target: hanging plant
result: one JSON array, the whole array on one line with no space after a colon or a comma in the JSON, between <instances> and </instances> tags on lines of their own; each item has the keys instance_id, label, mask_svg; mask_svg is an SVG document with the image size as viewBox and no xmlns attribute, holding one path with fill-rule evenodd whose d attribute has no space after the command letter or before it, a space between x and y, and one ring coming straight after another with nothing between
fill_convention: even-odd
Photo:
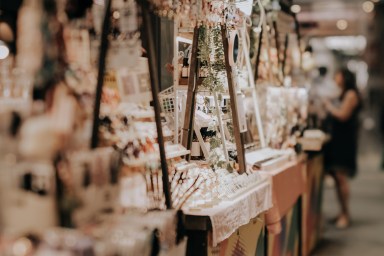
<instances>
[{"instance_id":1,"label":"hanging plant","mask_svg":"<svg viewBox=\"0 0 384 256\"><path fill-rule=\"evenodd\" d=\"M224 85L223 80L225 68L224 56L224 52L222 40L221 35L221 31L219 26L212 27L200 26L199 41L199 52L198 57L201 64L206 66L208 71L208 76L202 81L202 87L208 90L212 93L216 92L220 94L226 91Z\"/></svg>"},{"instance_id":2,"label":"hanging plant","mask_svg":"<svg viewBox=\"0 0 384 256\"><path fill-rule=\"evenodd\" d=\"M227 92L227 82L225 64L223 41L222 43L221 27L219 26L210 27L206 26L201 26L199 33L199 50L198 57L202 66L205 66L208 72L207 76L202 83L202 88L209 91L212 94L216 94L219 102L223 100L222 94ZM223 153L222 136L218 128L218 122L217 117L213 117L209 125L208 131L212 131L216 135L210 138L210 150L208 159L207 159L213 169L226 169L231 172L234 168L226 160ZM231 121L226 124L231 135L233 135L233 125ZM210 106L209 113L215 113L215 106Z\"/></svg>"}]
</instances>

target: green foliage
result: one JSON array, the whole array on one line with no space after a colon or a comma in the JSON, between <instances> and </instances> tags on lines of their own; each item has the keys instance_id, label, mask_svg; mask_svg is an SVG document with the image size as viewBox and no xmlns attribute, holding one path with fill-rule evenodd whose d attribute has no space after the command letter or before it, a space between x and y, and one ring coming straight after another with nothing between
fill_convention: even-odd
<instances>
[{"instance_id":1,"label":"green foliage","mask_svg":"<svg viewBox=\"0 0 384 256\"><path fill-rule=\"evenodd\" d=\"M220 78L220 74L225 70L224 51L222 39L221 34L221 30L220 26L211 27L201 26L199 33L199 50L198 57L201 63L207 64L208 76L202 81L202 86L207 89L211 92L224 92L225 88Z\"/></svg>"},{"instance_id":2,"label":"green foliage","mask_svg":"<svg viewBox=\"0 0 384 256\"><path fill-rule=\"evenodd\" d=\"M231 142L234 142L234 129L232 119L231 120L231 121L227 123L227 128L231 138Z\"/></svg>"},{"instance_id":3,"label":"green foliage","mask_svg":"<svg viewBox=\"0 0 384 256\"><path fill-rule=\"evenodd\" d=\"M208 73L207 77L202 81L202 87L208 90L212 93L217 93L219 102L222 100L222 93L226 92L224 81L226 81L226 71L224 54L224 50L221 32L221 27L219 26L212 27L202 26L200 28L198 41L199 47L199 51L198 55L199 61L207 67ZM223 159L222 153L220 153L220 149L223 145L218 130L218 125L217 120L212 120L208 127L208 131L216 131L216 136L210 138L210 150L208 160L213 169L220 168L224 168L231 172L234 170L232 165ZM233 126L231 122L227 125L233 138Z\"/></svg>"},{"instance_id":4,"label":"green foliage","mask_svg":"<svg viewBox=\"0 0 384 256\"><path fill-rule=\"evenodd\" d=\"M217 137L212 137L210 140L210 149L212 150L216 148L219 148L221 145L221 140Z\"/></svg>"}]
</instances>

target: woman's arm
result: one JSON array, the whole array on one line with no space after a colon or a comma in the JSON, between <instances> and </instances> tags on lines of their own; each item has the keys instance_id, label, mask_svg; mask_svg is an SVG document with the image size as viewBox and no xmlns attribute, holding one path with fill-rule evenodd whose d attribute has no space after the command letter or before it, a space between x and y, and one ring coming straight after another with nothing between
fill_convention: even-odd
<instances>
[{"instance_id":1,"label":"woman's arm","mask_svg":"<svg viewBox=\"0 0 384 256\"><path fill-rule=\"evenodd\" d=\"M329 102L325 102L325 104L326 108L331 115L337 119L341 121L347 121L350 117L357 106L359 102L359 100L356 92L351 90L347 92L341 105L339 108L334 106L334 105Z\"/></svg>"}]
</instances>

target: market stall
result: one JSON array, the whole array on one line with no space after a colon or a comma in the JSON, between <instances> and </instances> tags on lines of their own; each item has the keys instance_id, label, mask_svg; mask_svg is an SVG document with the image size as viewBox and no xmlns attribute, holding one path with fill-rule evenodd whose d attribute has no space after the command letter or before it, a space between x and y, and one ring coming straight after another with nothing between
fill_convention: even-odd
<instances>
[{"instance_id":1,"label":"market stall","mask_svg":"<svg viewBox=\"0 0 384 256\"><path fill-rule=\"evenodd\" d=\"M302 197L306 187L306 159L303 157L288 163L283 167L273 171L268 171L268 175L272 176L274 190L273 199L274 207L266 213L267 241L267 255L300 255L300 249L302 236L301 229L301 205Z\"/></svg>"},{"instance_id":2,"label":"market stall","mask_svg":"<svg viewBox=\"0 0 384 256\"><path fill-rule=\"evenodd\" d=\"M65 1L52 5L26 0L21 7L19 18L18 52L4 61L0 60L0 82L7 85L0 96L1 138L7 143L0 145L0 183L0 251L17 255L45 255L51 253L64 253L104 255L205 255L298 255L312 245L302 235L314 232L303 227L303 221L310 221L314 217L305 206L318 201L321 158L303 155L298 142L306 123L307 93L300 79L300 38L293 30L294 18L282 11L278 1L233 1L185 0L176 1L148 0ZM158 65L164 61L156 44L160 40L173 43L173 61L165 67ZM173 76L173 84L165 84L161 77L166 71ZM164 33L163 22L173 25L172 33ZM18 247L26 253L13 253Z\"/></svg>"},{"instance_id":3,"label":"market stall","mask_svg":"<svg viewBox=\"0 0 384 256\"><path fill-rule=\"evenodd\" d=\"M198 211L184 211L185 217L185 227L189 238L188 247L188 255L215 255L218 253L221 255L230 255L236 250L240 250L247 255L255 255L256 251L259 253L265 251L262 249L264 238L263 231L265 223L263 213L272 206L271 198L272 188L268 179L248 191L237 196L226 202L223 202L209 209ZM237 244L240 240L241 245Z\"/></svg>"}]
</instances>

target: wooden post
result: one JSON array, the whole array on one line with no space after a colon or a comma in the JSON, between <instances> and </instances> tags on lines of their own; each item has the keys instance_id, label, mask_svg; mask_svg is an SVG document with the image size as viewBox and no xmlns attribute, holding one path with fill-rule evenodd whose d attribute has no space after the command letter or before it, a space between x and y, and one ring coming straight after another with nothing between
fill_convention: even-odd
<instances>
[{"instance_id":1,"label":"wooden post","mask_svg":"<svg viewBox=\"0 0 384 256\"><path fill-rule=\"evenodd\" d=\"M190 151L192 143L193 135L193 130L195 111L196 98L195 100L198 85L199 71L199 63L197 53L198 55L198 47L199 29L197 26L194 28L194 32L192 48L190 68L188 83L187 99L185 113L184 122L182 134L182 145ZM190 155L188 155L186 160L190 160Z\"/></svg>"},{"instance_id":2,"label":"wooden post","mask_svg":"<svg viewBox=\"0 0 384 256\"><path fill-rule=\"evenodd\" d=\"M103 23L101 39L100 50L98 64L98 70L97 83L95 97L94 105L93 120L91 140L90 147L93 149L98 146L99 137L99 133L100 117L99 118L102 93L104 81L104 77L106 66L106 59L108 48L109 43L108 36L110 25L111 0L105 0L105 13Z\"/></svg>"},{"instance_id":3,"label":"wooden post","mask_svg":"<svg viewBox=\"0 0 384 256\"><path fill-rule=\"evenodd\" d=\"M282 64L282 73L285 78L285 69L287 57L287 53L289 40L289 36L290 35L286 34L285 39L284 48L284 52Z\"/></svg>"},{"instance_id":4,"label":"wooden post","mask_svg":"<svg viewBox=\"0 0 384 256\"><path fill-rule=\"evenodd\" d=\"M244 149L243 145L244 145L242 136L240 132L237 105L237 99L236 90L233 79L232 68L229 61L229 45L227 35L227 31L226 27L222 25L221 28L222 39L224 48L225 62L226 71L228 83L231 105L232 117L234 130L234 134L237 152L237 156L238 162L240 168L239 172L243 174L246 170L246 167Z\"/></svg>"},{"instance_id":5,"label":"wooden post","mask_svg":"<svg viewBox=\"0 0 384 256\"><path fill-rule=\"evenodd\" d=\"M256 57L255 70L254 77L255 81L255 85L256 84L259 74L259 70L260 58L262 46L263 34L263 30L262 30L259 35L258 50Z\"/></svg>"},{"instance_id":6,"label":"wooden post","mask_svg":"<svg viewBox=\"0 0 384 256\"><path fill-rule=\"evenodd\" d=\"M153 31L151 21L150 6L147 0L136 0L141 7L142 16L143 20L143 33L142 38L145 45L144 46L147 51L149 66L149 70L151 85L151 89L152 93L155 116L156 127L157 129L160 157L162 172L163 190L167 209L172 209L172 203L169 180L168 170L167 165L165 148L164 143L164 139L162 130L161 115L160 109L161 109L158 97L159 89L159 79L157 65L154 42Z\"/></svg>"},{"instance_id":7,"label":"wooden post","mask_svg":"<svg viewBox=\"0 0 384 256\"><path fill-rule=\"evenodd\" d=\"M178 93L179 81L179 65L178 61L179 47L177 37L178 37L179 25L179 18L175 18L174 22L173 39L174 47L173 52L174 56L173 63L174 70L173 75L173 79L174 101L174 106L175 119L174 124L175 122L174 135L174 142L175 144L179 144L179 97Z\"/></svg>"},{"instance_id":8,"label":"wooden post","mask_svg":"<svg viewBox=\"0 0 384 256\"><path fill-rule=\"evenodd\" d=\"M273 25L275 33L275 43L277 51L278 64L279 63L281 63L280 52L281 44L280 46L279 33L277 23L277 22L275 19L273 22Z\"/></svg>"}]
</instances>

